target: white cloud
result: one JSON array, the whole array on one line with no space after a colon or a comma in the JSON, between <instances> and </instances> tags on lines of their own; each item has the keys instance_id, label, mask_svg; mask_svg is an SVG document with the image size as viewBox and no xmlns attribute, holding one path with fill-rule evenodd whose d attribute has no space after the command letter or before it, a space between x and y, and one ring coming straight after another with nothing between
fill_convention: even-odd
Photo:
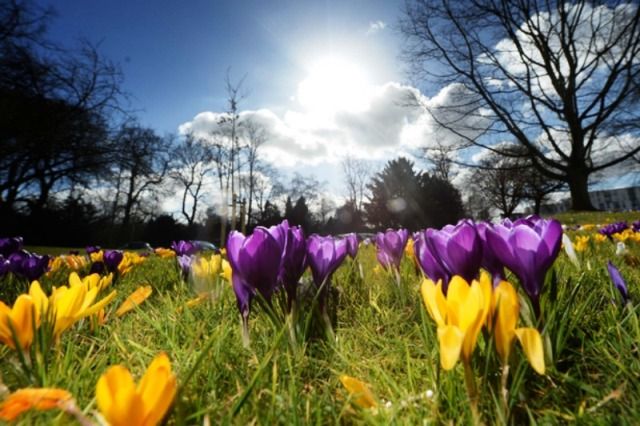
<instances>
[{"instance_id":1,"label":"white cloud","mask_svg":"<svg viewBox=\"0 0 640 426\"><path fill-rule=\"evenodd\" d=\"M381 31L385 29L387 25L384 21L380 20L376 20L378 21L370 21L368 29L366 33L368 35L372 35Z\"/></svg>"},{"instance_id":2,"label":"white cloud","mask_svg":"<svg viewBox=\"0 0 640 426\"><path fill-rule=\"evenodd\" d=\"M303 164L316 165L323 163L338 163L347 155L367 159L382 159L394 157L399 150L415 148L424 144L427 137L433 133L430 128L432 122L422 107L416 104L414 100L422 97L419 91L412 87L393 82L369 87L362 95L366 102L357 108L348 103L334 106L334 110L318 109L300 103L298 108L287 110L280 115L269 109L242 111L239 120L256 122L266 131L267 141L261 148L263 158L277 166L291 166ZM202 112L178 128L181 134L191 132L200 137L209 137L210 133L219 127L219 123L224 114L213 112Z\"/></svg>"}]
</instances>

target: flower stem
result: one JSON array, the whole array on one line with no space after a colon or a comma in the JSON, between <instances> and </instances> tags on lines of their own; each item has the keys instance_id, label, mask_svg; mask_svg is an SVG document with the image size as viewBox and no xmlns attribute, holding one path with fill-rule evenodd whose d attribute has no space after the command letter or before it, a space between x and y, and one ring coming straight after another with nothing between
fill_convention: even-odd
<instances>
[{"instance_id":1,"label":"flower stem","mask_svg":"<svg viewBox=\"0 0 640 426\"><path fill-rule=\"evenodd\" d=\"M481 425L479 410L478 412L478 394L473 371L471 367L470 362L463 362L465 377L465 383L471 411L474 425Z\"/></svg>"},{"instance_id":2,"label":"flower stem","mask_svg":"<svg viewBox=\"0 0 640 426\"><path fill-rule=\"evenodd\" d=\"M250 346L250 338L248 320L248 315L241 315L242 333L242 339L243 347L247 350Z\"/></svg>"},{"instance_id":3,"label":"flower stem","mask_svg":"<svg viewBox=\"0 0 640 426\"><path fill-rule=\"evenodd\" d=\"M501 387L501 394L504 412L505 419L505 423L509 417L509 406L508 401L509 397L508 388L508 378L510 370L509 364L505 364L502 366Z\"/></svg>"}]
</instances>

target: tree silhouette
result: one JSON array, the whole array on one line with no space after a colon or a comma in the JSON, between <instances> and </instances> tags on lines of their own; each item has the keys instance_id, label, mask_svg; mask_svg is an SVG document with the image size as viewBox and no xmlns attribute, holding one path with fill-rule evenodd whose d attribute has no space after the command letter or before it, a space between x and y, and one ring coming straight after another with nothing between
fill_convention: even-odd
<instances>
[{"instance_id":1,"label":"tree silhouette","mask_svg":"<svg viewBox=\"0 0 640 426\"><path fill-rule=\"evenodd\" d=\"M463 208L459 192L449 182L425 173L415 171L412 162L404 158L389 161L384 169L374 177L368 187L371 192L370 200L365 205L366 216L369 223L377 228L400 227L416 230L427 227L440 227L446 224L455 222L463 216Z\"/></svg>"}]
</instances>

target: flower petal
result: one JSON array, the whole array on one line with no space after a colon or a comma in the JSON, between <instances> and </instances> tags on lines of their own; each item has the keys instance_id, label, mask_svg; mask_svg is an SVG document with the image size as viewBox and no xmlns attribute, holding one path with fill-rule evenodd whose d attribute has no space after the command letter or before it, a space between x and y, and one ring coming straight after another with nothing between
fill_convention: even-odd
<instances>
[{"instance_id":1,"label":"flower petal","mask_svg":"<svg viewBox=\"0 0 640 426\"><path fill-rule=\"evenodd\" d=\"M165 415L172 402L175 395L177 386L175 377L171 370L171 365L169 359L165 353L159 353L149 366L138 387L137 391L142 400L144 408L144 425L155 425L159 423Z\"/></svg>"},{"instance_id":2,"label":"flower petal","mask_svg":"<svg viewBox=\"0 0 640 426\"><path fill-rule=\"evenodd\" d=\"M365 382L350 376L344 375L340 375L340 381L352 398L355 404L365 409L377 407L378 405L377 400Z\"/></svg>"},{"instance_id":3,"label":"flower petal","mask_svg":"<svg viewBox=\"0 0 640 426\"><path fill-rule=\"evenodd\" d=\"M542 339L537 329L533 328L520 328L515 330L515 333L521 344L529 362L536 372L542 375L545 373L545 366Z\"/></svg>"},{"instance_id":4,"label":"flower petal","mask_svg":"<svg viewBox=\"0 0 640 426\"><path fill-rule=\"evenodd\" d=\"M449 370L453 368L459 359L464 339L464 333L456 326L447 325L438 328L437 332L440 349L440 357L441 365L444 370Z\"/></svg>"},{"instance_id":5,"label":"flower petal","mask_svg":"<svg viewBox=\"0 0 640 426\"><path fill-rule=\"evenodd\" d=\"M148 285L138 287L134 292L129 295L116 311L116 316L119 317L130 311L146 300L150 296L152 292L152 287Z\"/></svg>"}]
</instances>

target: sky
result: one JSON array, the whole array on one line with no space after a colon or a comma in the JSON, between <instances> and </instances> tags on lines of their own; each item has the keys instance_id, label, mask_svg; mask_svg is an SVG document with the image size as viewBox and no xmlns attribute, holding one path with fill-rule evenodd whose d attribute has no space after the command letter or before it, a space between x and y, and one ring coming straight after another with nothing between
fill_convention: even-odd
<instances>
[{"instance_id":1,"label":"sky","mask_svg":"<svg viewBox=\"0 0 640 426\"><path fill-rule=\"evenodd\" d=\"M408 81L408 73L401 58L403 39L397 28L404 0L295 1L291 0L253 1L192 0L185 2L158 0L152 2L114 0L108 1L34 0L42 6L52 6L58 15L50 22L49 37L68 48L82 38L98 45L102 54L121 66L125 78L123 88L131 95L131 107L136 110L140 123L164 134L207 136L218 124L221 114L228 108L224 76L229 75L232 82L243 80L240 118L260 124L268 139L260 149L261 158L276 167L286 177L296 173L313 176L326 184L321 191L339 203L346 193L341 163L346 156L370 162L372 173L381 169L386 161L399 156L413 157L419 169L427 166L421 158L421 149L434 141L445 142L458 139L439 130L423 106L437 109L467 96L461 86L454 83L444 87L413 87ZM166 210L174 213L179 200L169 197L163 205ZM453 183L459 184L469 173L458 173ZM502 52L507 65L511 63L507 49ZM618 179L613 187L629 184L623 179Z\"/></svg>"},{"instance_id":2,"label":"sky","mask_svg":"<svg viewBox=\"0 0 640 426\"><path fill-rule=\"evenodd\" d=\"M160 133L178 134L199 128L205 134L215 123L215 116L226 109L225 77L228 71L234 83L242 79L246 95L239 107L247 116L262 121L270 130L271 141L265 144L264 157L285 172L313 173L320 181L327 181L327 191L337 196L344 195L340 163L345 154L364 158L379 166L388 159L416 148L419 130L409 128L420 121L419 113L405 105L405 97L415 90L405 83L406 73L400 58L402 39L395 27L401 14L402 0L301 1L285 0L261 1L212 1L196 0L185 2L162 0L152 2L39 0L39 4L53 7L57 14L50 24L50 37L68 47L82 38L99 45L99 50L108 58L120 65L124 74L124 88L130 95L141 124L152 127Z\"/></svg>"}]
</instances>

